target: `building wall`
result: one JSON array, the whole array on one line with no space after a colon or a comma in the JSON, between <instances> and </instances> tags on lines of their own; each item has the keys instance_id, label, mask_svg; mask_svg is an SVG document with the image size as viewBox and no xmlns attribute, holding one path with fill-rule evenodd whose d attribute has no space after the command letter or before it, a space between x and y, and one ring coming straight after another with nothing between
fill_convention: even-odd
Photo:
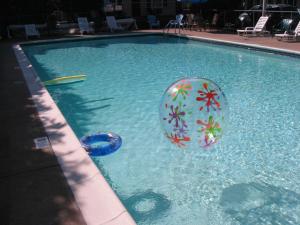
<instances>
[{"instance_id":1,"label":"building wall","mask_svg":"<svg viewBox=\"0 0 300 225\"><path fill-rule=\"evenodd\" d=\"M139 1L142 3L140 3L141 5L140 9L141 11L141 16L147 15L148 13L147 6L147 2L148 1L144 0Z\"/></svg>"},{"instance_id":2,"label":"building wall","mask_svg":"<svg viewBox=\"0 0 300 225\"><path fill-rule=\"evenodd\" d=\"M163 0L166 1L166 6L158 10L161 12L158 14L163 15L175 15L176 13L176 0ZM123 11L126 15L131 16L133 16L132 7L133 2L131 1L137 1L135 0L122 0L123 7ZM140 0L140 14L141 16L145 16L149 14L148 9L148 5L149 5L147 0Z\"/></svg>"},{"instance_id":3,"label":"building wall","mask_svg":"<svg viewBox=\"0 0 300 225\"><path fill-rule=\"evenodd\" d=\"M176 1L172 0L166 0L168 1L167 6L168 4L168 7L163 9L163 13L161 14L166 15L175 15L176 13Z\"/></svg>"},{"instance_id":4,"label":"building wall","mask_svg":"<svg viewBox=\"0 0 300 225\"><path fill-rule=\"evenodd\" d=\"M124 13L129 16L132 16L132 9L131 4L132 4L131 0L122 0L123 10Z\"/></svg>"},{"instance_id":5,"label":"building wall","mask_svg":"<svg viewBox=\"0 0 300 225\"><path fill-rule=\"evenodd\" d=\"M140 16L145 16L149 14L147 6L147 1L150 1L148 0L122 0L123 10L124 13L128 16L133 16L132 7L133 1L139 1L140 3ZM159 15L176 15L176 0L165 0L163 1L167 1L166 7L163 7L160 11ZM265 0L270 4L289 4L294 5L300 8L300 0ZM243 4L241 4L246 9L248 9L254 5L261 4L262 4L263 0L241 0L241 3L243 2Z\"/></svg>"},{"instance_id":6,"label":"building wall","mask_svg":"<svg viewBox=\"0 0 300 225\"><path fill-rule=\"evenodd\" d=\"M268 4L288 4L296 6L300 8L300 0L266 0ZM254 5L262 4L263 0L244 0L245 4L248 8Z\"/></svg>"}]
</instances>

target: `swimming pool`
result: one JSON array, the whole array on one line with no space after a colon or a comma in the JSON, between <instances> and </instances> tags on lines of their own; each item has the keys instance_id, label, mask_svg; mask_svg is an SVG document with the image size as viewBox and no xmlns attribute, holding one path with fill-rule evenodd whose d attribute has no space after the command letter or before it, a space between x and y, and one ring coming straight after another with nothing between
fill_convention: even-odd
<instances>
[{"instance_id":1,"label":"swimming pool","mask_svg":"<svg viewBox=\"0 0 300 225\"><path fill-rule=\"evenodd\" d=\"M300 135L300 98L299 94L300 82L300 59L296 58L244 49L198 42L182 38L169 38L156 35L42 44L22 46L42 80L46 80L65 75L84 74L88 76L86 81L69 85L48 87L49 91L78 137L100 131L111 131L119 134L124 141L120 150L109 156L93 159L138 224L213 224L300 224L300 157L298 140ZM218 145L212 151L203 151L198 149L180 150L170 144L162 134L158 117L158 108L161 97L167 87L176 80L188 76L200 76L213 80L223 89L229 104L230 116L226 133Z\"/></svg>"}]
</instances>

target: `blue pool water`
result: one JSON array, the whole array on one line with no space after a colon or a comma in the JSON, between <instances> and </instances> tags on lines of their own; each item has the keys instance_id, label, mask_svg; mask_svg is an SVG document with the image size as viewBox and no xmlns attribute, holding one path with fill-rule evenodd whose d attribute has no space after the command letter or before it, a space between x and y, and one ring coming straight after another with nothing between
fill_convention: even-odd
<instances>
[{"instance_id":1,"label":"blue pool water","mask_svg":"<svg viewBox=\"0 0 300 225\"><path fill-rule=\"evenodd\" d=\"M129 37L72 42L66 42L24 46L25 51L43 81L59 76L82 74L87 75L87 81L66 85L48 87L49 91L78 137L100 131L111 131L121 135L124 144L116 153L103 157L93 157L94 161L138 224L181 225L263 225L271 224L296 225L300 224L300 69L300 59L239 48L203 43L185 39L163 37L154 36ZM163 135L159 122L159 103L165 89L173 82L185 76L198 76L213 80L222 88L228 100L230 116L225 134L222 139L214 149L207 151L196 149L181 150L170 144Z\"/></svg>"}]
</instances>

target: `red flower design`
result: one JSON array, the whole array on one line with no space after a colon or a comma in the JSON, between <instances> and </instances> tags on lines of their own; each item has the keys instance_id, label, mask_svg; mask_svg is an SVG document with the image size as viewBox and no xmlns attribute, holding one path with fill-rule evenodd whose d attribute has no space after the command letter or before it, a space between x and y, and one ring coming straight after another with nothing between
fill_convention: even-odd
<instances>
[{"instance_id":1,"label":"red flower design","mask_svg":"<svg viewBox=\"0 0 300 225\"><path fill-rule=\"evenodd\" d=\"M203 109L205 105L207 107L207 112L209 112L211 106L214 110L219 109L220 109L220 104L217 100L218 96L219 97L216 91L214 90L210 90L207 83L203 83L204 90L200 90L196 91L200 94L200 97L197 97L196 100L198 101L202 101L206 104L203 106L202 105L199 109L201 112Z\"/></svg>"},{"instance_id":2,"label":"red flower design","mask_svg":"<svg viewBox=\"0 0 300 225\"><path fill-rule=\"evenodd\" d=\"M166 134L167 138L170 139L171 142L179 147L184 147L186 146L185 143L182 142L189 142L191 140L190 137L186 137L180 138L175 134L173 136L172 132L171 135Z\"/></svg>"}]
</instances>

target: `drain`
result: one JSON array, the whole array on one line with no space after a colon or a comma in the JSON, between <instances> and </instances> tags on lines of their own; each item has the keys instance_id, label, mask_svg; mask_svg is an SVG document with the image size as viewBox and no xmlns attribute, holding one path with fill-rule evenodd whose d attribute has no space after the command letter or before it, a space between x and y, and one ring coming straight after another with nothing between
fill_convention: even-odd
<instances>
[{"instance_id":1,"label":"drain","mask_svg":"<svg viewBox=\"0 0 300 225\"><path fill-rule=\"evenodd\" d=\"M50 148L50 143L48 137L38 137L40 138L35 138L34 141L35 145L35 149L41 149Z\"/></svg>"}]
</instances>

